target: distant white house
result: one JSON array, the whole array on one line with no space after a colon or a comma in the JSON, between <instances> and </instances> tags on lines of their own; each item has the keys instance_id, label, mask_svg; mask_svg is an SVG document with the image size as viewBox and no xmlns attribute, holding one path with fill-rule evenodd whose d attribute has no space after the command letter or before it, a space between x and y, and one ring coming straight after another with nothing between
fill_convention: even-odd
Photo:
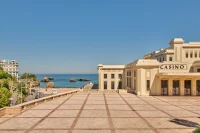
<instances>
[{"instance_id":1,"label":"distant white house","mask_svg":"<svg viewBox=\"0 0 200 133\"><path fill-rule=\"evenodd\" d=\"M18 80L18 62L15 60L0 60L0 65L3 69L4 71L12 75L13 76L17 77Z\"/></svg>"}]
</instances>

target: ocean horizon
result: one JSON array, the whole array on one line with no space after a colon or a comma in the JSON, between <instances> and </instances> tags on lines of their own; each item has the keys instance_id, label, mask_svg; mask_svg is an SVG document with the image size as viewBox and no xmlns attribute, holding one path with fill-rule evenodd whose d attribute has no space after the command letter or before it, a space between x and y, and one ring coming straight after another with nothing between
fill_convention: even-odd
<instances>
[{"instance_id":1,"label":"ocean horizon","mask_svg":"<svg viewBox=\"0 0 200 133\"><path fill-rule=\"evenodd\" d=\"M92 82L93 84L97 84L98 82L98 74L34 74L36 75L38 80L40 81L41 80L45 77L52 77L55 79L53 80L51 81L54 82L54 88L79 88L83 86L88 83ZM45 88L47 83L45 82L40 82L40 86L41 88ZM89 80L91 81L79 81L76 79L80 79L81 78L85 78ZM72 78L75 78L77 81L75 82L70 82L71 77Z\"/></svg>"}]
</instances>

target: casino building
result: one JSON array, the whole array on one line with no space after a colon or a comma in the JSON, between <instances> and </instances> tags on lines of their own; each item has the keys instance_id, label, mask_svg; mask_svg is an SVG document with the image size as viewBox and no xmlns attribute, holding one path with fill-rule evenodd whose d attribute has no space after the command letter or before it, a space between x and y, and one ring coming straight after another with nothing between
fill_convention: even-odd
<instances>
[{"instance_id":1,"label":"casino building","mask_svg":"<svg viewBox=\"0 0 200 133\"><path fill-rule=\"evenodd\" d=\"M125 89L133 92L138 95L165 95L174 96L178 95L183 96L200 96L200 42L193 42L185 43L182 38L175 38L170 41L168 48L162 49L153 52L145 55L143 59L139 59L133 62L126 65L105 65L99 64L98 67L99 89L100 91L107 90L116 90Z\"/></svg>"}]
</instances>

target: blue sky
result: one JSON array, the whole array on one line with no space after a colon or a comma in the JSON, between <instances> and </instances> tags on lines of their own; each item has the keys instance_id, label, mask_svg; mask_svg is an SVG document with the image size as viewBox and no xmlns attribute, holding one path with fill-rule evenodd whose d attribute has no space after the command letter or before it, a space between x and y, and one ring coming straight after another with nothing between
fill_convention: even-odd
<instances>
[{"instance_id":1,"label":"blue sky","mask_svg":"<svg viewBox=\"0 0 200 133\"><path fill-rule=\"evenodd\" d=\"M70 0L20 0L0 1L0 59L14 59L18 60L20 67L20 73L26 72L37 73L97 73L96 69L98 64L126 64L143 57L143 55L158 49L168 47L170 39L177 37L182 37L186 42L191 41L200 41L200 0L168 0L164 1L160 0Z\"/></svg>"}]
</instances>

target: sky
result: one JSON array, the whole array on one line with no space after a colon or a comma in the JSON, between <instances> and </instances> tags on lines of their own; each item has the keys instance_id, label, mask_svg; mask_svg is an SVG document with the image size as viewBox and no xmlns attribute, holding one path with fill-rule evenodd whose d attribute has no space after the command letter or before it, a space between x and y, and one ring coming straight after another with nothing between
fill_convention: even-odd
<instances>
[{"instance_id":1,"label":"sky","mask_svg":"<svg viewBox=\"0 0 200 133\"><path fill-rule=\"evenodd\" d=\"M40 73L63 74L90 74L97 73L97 64L104 64L113 65L120 64L127 64L149 53L169 46L169 41L174 38L182 38L187 42L200 41L200 0L110 0L19 0L2 0L0 3L0 59L17 60L19 63L19 73L27 72L36 74Z\"/></svg>"}]
</instances>

